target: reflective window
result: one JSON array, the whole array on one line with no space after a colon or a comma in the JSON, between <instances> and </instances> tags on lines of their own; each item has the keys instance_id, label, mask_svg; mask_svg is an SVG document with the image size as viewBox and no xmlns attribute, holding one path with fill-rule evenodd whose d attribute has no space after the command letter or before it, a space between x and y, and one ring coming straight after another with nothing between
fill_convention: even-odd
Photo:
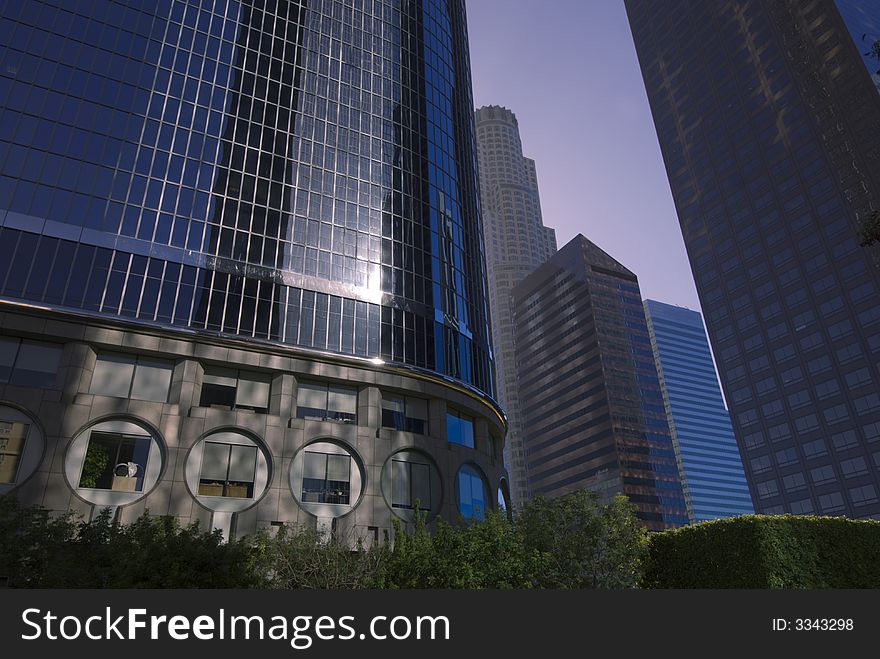
<instances>
[{"instance_id":1,"label":"reflective window","mask_svg":"<svg viewBox=\"0 0 880 659\"><path fill-rule=\"evenodd\" d=\"M484 520L486 512L489 508L489 496L485 478L473 465L465 464L459 469L458 476L459 511L466 520Z\"/></svg>"},{"instance_id":2,"label":"reflective window","mask_svg":"<svg viewBox=\"0 0 880 659\"><path fill-rule=\"evenodd\" d=\"M462 414L456 411L447 411L447 434L449 442L462 445L471 448L475 448L474 427L474 422L473 418Z\"/></svg>"},{"instance_id":3,"label":"reflective window","mask_svg":"<svg viewBox=\"0 0 880 659\"><path fill-rule=\"evenodd\" d=\"M332 420L355 424L357 416L357 389L327 384L310 382L300 382L298 386L296 418L319 420Z\"/></svg>"},{"instance_id":4,"label":"reflective window","mask_svg":"<svg viewBox=\"0 0 880 659\"><path fill-rule=\"evenodd\" d=\"M143 436L118 433L93 431L89 437L78 485L82 488L128 492L142 492L150 452L151 440L149 436Z\"/></svg>"},{"instance_id":5,"label":"reflective window","mask_svg":"<svg viewBox=\"0 0 880 659\"><path fill-rule=\"evenodd\" d=\"M98 356L88 393L160 402L167 402L173 369L171 362L138 356L105 353Z\"/></svg>"},{"instance_id":6,"label":"reflective window","mask_svg":"<svg viewBox=\"0 0 880 659\"><path fill-rule=\"evenodd\" d=\"M419 462L413 459L392 459L392 507L394 508L431 510L432 506L431 495L431 478L432 466L425 461Z\"/></svg>"},{"instance_id":7,"label":"reflective window","mask_svg":"<svg viewBox=\"0 0 880 659\"><path fill-rule=\"evenodd\" d=\"M257 449L255 445L230 444L213 441L205 441L203 448L198 494L204 496L238 498L252 498L254 494L254 487L257 459Z\"/></svg>"},{"instance_id":8,"label":"reflective window","mask_svg":"<svg viewBox=\"0 0 880 659\"><path fill-rule=\"evenodd\" d=\"M323 503L349 505L351 490L351 456L342 454L331 454L314 451L306 450L304 454L303 465L302 491L301 500L305 503Z\"/></svg>"},{"instance_id":9,"label":"reflective window","mask_svg":"<svg viewBox=\"0 0 880 659\"><path fill-rule=\"evenodd\" d=\"M263 374L212 367L205 367L199 405L205 407L220 407L228 409L247 409L262 413L267 413L269 404L271 376Z\"/></svg>"},{"instance_id":10,"label":"reflective window","mask_svg":"<svg viewBox=\"0 0 880 659\"><path fill-rule=\"evenodd\" d=\"M0 382L8 382L25 386L40 387L49 387L55 385L55 379L60 363L63 346L56 344L24 340L6 337L0 337Z\"/></svg>"},{"instance_id":11,"label":"reflective window","mask_svg":"<svg viewBox=\"0 0 880 659\"><path fill-rule=\"evenodd\" d=\"M382 398L382 426L398 430L420 434L427 434L428 406L428 401L424 399L406 396L399 396L383 393Z\"/></svg>"}]
</instances>

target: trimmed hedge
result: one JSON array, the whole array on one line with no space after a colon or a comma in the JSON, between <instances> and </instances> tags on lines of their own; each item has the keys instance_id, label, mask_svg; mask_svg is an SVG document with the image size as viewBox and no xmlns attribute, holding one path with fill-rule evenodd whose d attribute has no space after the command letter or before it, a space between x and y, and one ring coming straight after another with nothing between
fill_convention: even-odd
<instances>
[{"instance_id":1,"label":"trimmed hedge","mask_svg":"<svg viewBox=\"0 0 880 659\"><path fill-rule=\"evenodd\" d=\"M701 523L673 530L651 534L642 585L647 588L880 588L880 521L856 521L838 517L745 515Z\"/></svg>"}]
</instances>

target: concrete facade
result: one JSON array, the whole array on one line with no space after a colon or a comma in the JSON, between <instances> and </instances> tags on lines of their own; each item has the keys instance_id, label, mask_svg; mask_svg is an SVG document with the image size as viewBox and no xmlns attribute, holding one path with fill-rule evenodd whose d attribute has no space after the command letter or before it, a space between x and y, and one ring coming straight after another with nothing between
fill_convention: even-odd
<instances>
[{"instance_id":1,"label":"concrete facade","mask_svg":"<svg viewBox=\"0 0 880 659\"><path fill-rule=\"evenodd\" d=\"M504 422L499 410L486 404L484 397L464 386L444 381L432 374L331 355L309 355L301 350L229 339L189 336L159 328L3 304L0 314L0 337L49 342L64 346L53 385L42 388L0 383L0 418L15 411L25 415L39 431L39 439L28 438L40 459L31 467L20 466L16 480L8 489L25 504L37 504L57 513L71 511L90 519L107 505L114 509L121 523L130 523L143 513L175 516L184 524L198 521L204 529L219 528L229 537L239 537L273 525L294 524L334 531L339 537L378 540L391 530L395 514L406 522L413 512L391 508L387 464L399 451L412 451L428 459L440 475L439 501L432 501L431 514L455 522L458 518L457 473L463 464L475 466L485 477L491 503L499 486L505 487L502 457ZM83 433L109 425L112 429L120 424L138 427L155 442L146 471L155 470L154 483L148 475L142 492L105 492L79 487L79 464L72 456ZM317 442L336 445L352 455L360 485L350 506L323 514L311 504L302 504L291 486L291 466L302 449ZM255 489L252 499L199 496L191 476L199 470L193 461L201 441L221 433L237 435L255 443L265 464L258 463ZM174 364L166 403L89 393L98 355L109 352L168 360ZM199 406L204 367L233 365L272 377L268 413ZM298 381L340 383L357 387L357 423L304 419L296 417ZM426 435L382 427L382 394L415 395L428 400L429 417ZM474 418L474 449L447 441L446 414L449 408Z\"/></svg>"}]
</instances>

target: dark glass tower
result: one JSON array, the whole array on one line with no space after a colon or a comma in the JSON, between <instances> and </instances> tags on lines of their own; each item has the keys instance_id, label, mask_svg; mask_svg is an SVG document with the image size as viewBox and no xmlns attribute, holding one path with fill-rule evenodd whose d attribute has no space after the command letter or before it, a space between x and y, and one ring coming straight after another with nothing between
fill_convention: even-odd
<instances>
[{"instance_id":1,"label":"dark glass tower","mask_svg":"<svg viewBox=\"0 0 880 659\"><path fill-rule=\"evenodd\" d=\"M495 402L479 203L465 0L0 0L0 463L0 494L13 491L24 502L89 516L109 505L125 523L147 510L239 536L275 525L301 524L348 539L371 542L393 531L393 519L412 521L416 507L449 520L483 516L507 486L502 461L505 419Z\"/></svg>"},{"instance_id":2,"label":"dark glass tower","mask_svg":"<svg viewBox=\"0 0 880 659\"><path fill-rule=\"evenodd\" d=\"M618 493L626 495L637 506L637 514L649 529L660 530L688 524L687 511L636 275L580 234L513 288L518 378L527 476L531 495L559 496L581 489L596 491L605 502Z\"/></svg>"},{"instance_id":3,"label":"dark glass tower","mask_svg":"<svg viewBox=\"0 0 880 659\"><path fill-rule=\"evenodd\" d=\"M754 512L742 464L742 460L718 382L701 314L692 310L647 299L644 306L671 432L679 465L679 471L691 523Z\"/></svg>"},{"instance_id":4,"label":"dark glass tower","mask_svg":"<svg viewBox=\"0 0 880 659\"><path fill-rule=\"evenodd\" d=\"M880 376L876 367L880 350L880 275L870 250L860 246L859 227L880 205L880 100L864 62L864 44L855 42L834 0L804 3L793 0L726 0L715 2L688 0L626 0L626 6L678 215L757 511L838 514L861 518L880 516ZM867 15L876 15L876 2L840 2Z\"/></svg>"},{"instance_id":5,"label":"dark glass tower","mask_svg":"<svg viewBox=\"0 0 880 659\"><path fill-rule=\"evenodd\" d=\"M217 2L13 2L3 2L0 48L0 226L0 294L8 299L395 362L442 373L492 394L491 362L476 173L471 90L463 0L434 0L394 2L265 0Z\"/></svg>"}]
</instances>

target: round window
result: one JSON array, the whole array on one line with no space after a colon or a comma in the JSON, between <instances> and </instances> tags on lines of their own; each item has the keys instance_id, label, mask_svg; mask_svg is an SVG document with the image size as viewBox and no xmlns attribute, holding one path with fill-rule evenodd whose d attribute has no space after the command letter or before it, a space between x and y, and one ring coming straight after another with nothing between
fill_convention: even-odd
<instances>
[{"instance_id":1,"label":"round window","mask_svg":"<svg viewBox=\"0 0 880 659\"><path fill-rule=\"evenodd\" d=\"M292 461L290 473L290 486L295 498L303 509L320 518L329 518L340 517L351 511L357 504L363 491L364 474L361 462L350 448L343 444L332 441L318 441L307 445L298 452Z\"/></svg>"},{"instance_id":2,"label":"round window","mask_svg":"<svg viewBox=\"0 0 880 659\"><path fill-rule=\"evenodd\" d=\"M35 472L42 458L45 446L43 434L37 422L24 412L12 407L0 405L0 495L5 494L22 483Z\"/></svg>"},{"instance_id":3,"label":"round window","mask_svg":"<svg viewBox=\"0 0 880 659\"><path fill-rule=\"evenodd\" d=\"M382 492L387 502L395 514L407 521L413 521L416 509L426 512L432 517L439 513L442 502L442 484L440 472L433 461L425 454L415 450L406 449L394 453L386 462L383 468L381 479Z\"/></svg>"},{"instance_id":4,"label":"round window","mask_svg":"<svg viewBox=\"0 0 880 659\"><path fill-rule=\"evenodd\" d=\"M163 457L159 442L152 431L139 421L126 419L115 419L94 424L81 432L70 443L65 458L65 476L72 489L83 499L96 506L123 506L143 498L157 483L162 469Z\"/></svg>"}]
</instances>

